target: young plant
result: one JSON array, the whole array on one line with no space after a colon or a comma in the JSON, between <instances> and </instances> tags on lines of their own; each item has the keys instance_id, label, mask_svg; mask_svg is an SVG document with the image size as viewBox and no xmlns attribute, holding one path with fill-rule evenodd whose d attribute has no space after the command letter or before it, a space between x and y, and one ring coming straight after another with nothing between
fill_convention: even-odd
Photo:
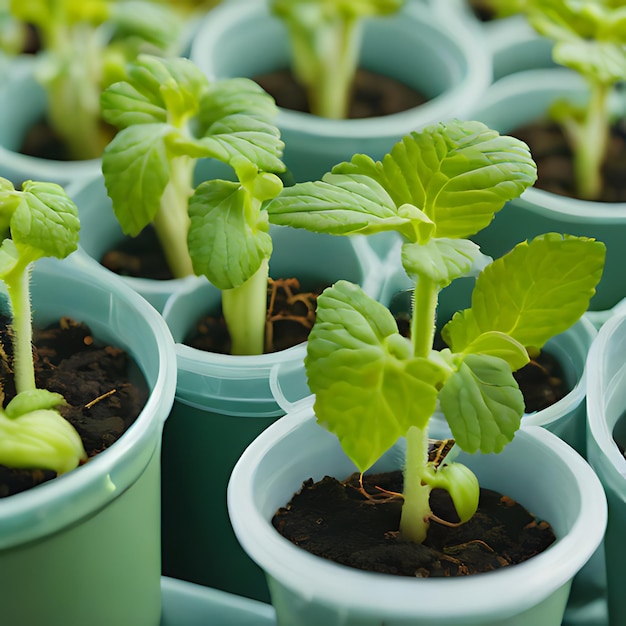
<instances>
[{"instance_id":1,"label":"young plant","mask_svg":"<svg viewBox=\"0 0 626 626\"><path fill-rule=\"evenodd\" d=\"M190 60L182 58L162 59L142 54L130 67L127 80L113 85L102 94L104 119L121 129L104 152L102 170L116 216L126 234L136 237L148 224L153 224L174 276L204 275L223 292L223 309L235 354L259 354L263 351L268 263L272 248L267 215L261 205L282 190L282 180L274 173L286 170L281 160L283 146L279 132L272 122L277 110L274 100L252 80L239 78L212 83ZM213 159L229 165L236 180L207 179L194 188L194 169L199 158Z\"/></svg>"},{"instance_id":2,"label":"young plant","mask_svg":"<svg viewBox=\"0 0 626 626\"><path fill-rule=\"evenodd\" d=\"M403 538L422 543L432 516L428 496L435 486L449 491L461 521L467 521L477 510L479 483L469 468L449 460L438 467L428 461L428 424L437 408L444 414L457 445L466 452L498 453L513 439L524 411L524 401L512 372L529 362L550 337L567 329L583 314L601 276L606 247L591 239L550 233L520 244L505 256L486 265L476 279L470 308L456 313L441 331L448 347L438 351L433 346L439 291L485 263L478 246L467 238L484 228L507 201L519 195L536 180L536 168L526 145L515 138L499 135L479 122L452 122L429 127L405 137L379 163L362 154L338 165L320 181L301 183L286 189L267 208L273 222L341 235L395 230L403 236L401 263L415 285L409 339L401 335L392 313L348 281L339 281L319 296L316 322L310 335L305 365L319 423L337 435L344 450L363 473L400 437L406 437L403 503L400 531Z\"/></svg>"},{"instance_id":3,"label":"young plant","mask_svg":"<svg viewBox=\"0 0 626 626\"><path fill-rule=\"evenodd\" d=\"M615 87L626 80L626 7L623 0L595 0L584 2L573 2L569 0L526 0L522 3L518 0L489 0L502 11L523 12L532 27L541 35L553 40L553 58L556 63L573 69L583 77L589 89L589 99L582 104L563 99L558 101L551 107L550 115L562 128L572 149L574 157L574 171L578 198L593 200L599 197L602 186L601 169L606 156L612 118L609 106L610 97Z\"/></svg>"},{"instance_id":4,"label":"young plant","mask_svg":"<svg viewBox=\"0 0 626 626\"><path fill-rule=\"evenodd\" d=\"M56 408L66 402L61 395L36 387L32 349L32 330L29 286L30 270L34 261L46 256L64 258L77 248L79 232L78 210L61 187L55 184L27 181L22 185L22 191L17 191L8 180L0 178L0 227L4 236L0 249L0 278L6 287L12 316L13 367L16 394L6 407L0 409L0 464L10 467L50 469L60 474L75 468L86 456L80 437L71 424L63 418Z\"/></svg>"},{"instance_id":5,"label":"young plant","mask_svg":"<svg viewBox=\"0 0 626 626\"><path fill-rule=\"evenodd\" d=\"M357 67L361 45L363 22L364 18L392 14L399 10L405 0L270 0L271 11L284 22L290 38L292 54L292 73L306 90L310 109L313 114L331 119L345 119L348 114L350 93Z\"/></svg>"},{"instance_id":6,"label":"young plant","mask_svg":"<svg viewBox=\"0 0 626 626\"><path fill-rule=\"evenodd\" d=\"M553 57L556 62L577 71L585 80L589 88L589 98L587 103L581 106L565 100L555 103L551 110L551 115L562 127L574 152L574 172L579 197L592 200L599 197L602 186L601 168L605 159L610 135L611 115L609 108L609 98L616 85L626 80L626 7L623 2L610 0L578 3L564 0L551 0L544 2L533 0L527 7L528 19L537 32L554 40Z\"/></svg>"},{"instance_id":7,"label":"young plant","mask_svg":"<svg viewBox=\"0 0 626 626\"><path fill-rule=\"evenodd\" d=\"M109 84L123 77L125 63L143 51L166 53L177 42L179 31L176 14L167 6L161 6L149 0L10 0L11 15L17 20L34 26L40 42L38 77L47 92L47 120L52 129L63 141L71 158L75 160L98 158L111 137L110 131L102 124L99 100L101 91Z\"/></svg>"}]
</instances>

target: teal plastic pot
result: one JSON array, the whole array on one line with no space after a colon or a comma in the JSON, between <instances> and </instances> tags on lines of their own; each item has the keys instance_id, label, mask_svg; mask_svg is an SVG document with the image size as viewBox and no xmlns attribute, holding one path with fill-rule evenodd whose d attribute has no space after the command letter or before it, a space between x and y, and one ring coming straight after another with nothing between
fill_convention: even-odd
<instances>
[{"instance_id":1,"label":"teal plastic pot","mask_svg":"<svg viewBox=\"0 0 626 626\"><path fill-rule=\"evenodd\" d=\"M326 474L342 480L356 470L340 448L337 438L318 425L310 402L303 405L267 429L248 447L233 470L228 489L228 507L235 534L245 550L266 572L278 625L301 626L335 625L348 626L371 626L382 623L392 626L461 626L466 625L497 626L561 626L572 579L600 544L606 524L606 503L600 481L586 462L564 442L542 427L525 426L499 455L460 455L458 460L472 468L482 485L509 496L552 525L558 540L545 551L520 564L479 575L454 578L415 579L360 571L312 555L283 538L270 523L276 509L285 505L306 479L320 480ZM401 441L374 466L371 471L385 471L401 468L404 450Z\"/></svg>"},{"instance_id":2,"label":"teal plastic pot","mask_svg":"<svg viewBox=\"0 0 626 626\"><path fill-rule=\"evenodd\" d=\"M622 271L626 264L626 203L602 203L565 197L532 187L528 189L517 199L511 201L499 212L488 227L473 237L483 252L493 257L499 257L520 241L547 232L558 232L594 238L607 244L607 252L604 272L590 305L591 310L603 311L611 308L626 295ZM488 89L482 102L470 113L472 117L505 134L522 125L544 116L554 99L566 97L578 102L586 102L587 92L582 79L572 71L562 68L523 71L499 80ZM615 112L623 114L623 106L615 98Z\"/></svg>"},{"instance_id":3,"label":"teal plastic pot","mask_svg":"<svg viewBox=\"0 0 626 626\"><path fill-rule=\"evenodd\" d=\"M624 540L624 529L626 525L626 461L615 440L614 435L623 443L625 430L624 418L626 403L626 365L623 357L626 346L626 307L622 306L621 311L605 322L591 348L588 358L587 408L588 418L588 459L603 484L608 502L608 524L604 543L606 564L609 623L613 626L626 622L626 599L623 594L626 577L623 565L626 558L626 544Z\"/></svg>"},{"instance_id":4,"label":"teal plastic pot","mask_svg":"<svg viewBox=\"0 0 626 626\"><path fill-rule=\"evenodd\" d=\"M304 113L280 108L276 121L285 144L284 160L297 181L318 179L339 161L350 160L354 153L365 153L378 160L403 136L426 125L455 117L463 118L471 106L479 100L492 79L490 55L475 31L454 20L451 28L448 19L440 20L423 2L406 2L398 14L365 21L360 60L361 67L396 79L416 89L429 99L426 103L406 111L382 117L347 120L330 120ZM211 11L196 34L189 57L211 80L243 76L250 77L290 66L291 53L287 33L281 21L269 13L269 3L255 0L233 0L221 4Z\"/></svg>"},{"instance_id":5,"label":"teal plastic pot","mask_svg":"<svg viewBox=\"0 0 626 626\"><path fill-rule=\"evenodd\" d=\"M114 246L127 237L123 232L113 210L111 201L107 194L103 176L100 174L89 179L82 180L68 186L67 192L78 207L81 224L79 247L79 254L84 256L85 263L98 269L123 282L147 300L157 311L162 312L168 298L193 278L161 280L127 276L118 276L100 264L100 259Z\"/></svg>"},{"instance_id":6,"label":"teal plastic pot","mask_svg":"<svg viewBox=\"0 0 626 626\"><path fill-rule=\"evenodd\" d=\"M256 356L234 356L205 352L183 344L184 338L202 315L219 308L221 292L205 280L198 279L169 299L163 314L175 340L178 369L176 400L164 431L163 448L163 571L168 576L206 585L259 600L270 600L262 571L244 554L232 533L226 508L226 486L233 466L247 445L261 432L286 412L281 407L309 395L303 363L306 350L305 343L275 353ZM273 278L297 276L304 288L331 283L342 278L361 284L373 297L378 296L382 274L379 262L362 237L351 238L317 234L285 227L271 227L274 249L270 262L270 274Z\"/></svg>"},{"instance_id":7,"label":"teal plastic pot","mask_svg":"<svg viewBox=\"0 0 626 626\"><path fill-rule=\"evenodd\" d=\"M0 89L0 160L0 176L9 179L18 187L25 180L52 182L65 186L73 182L99 175L101 167L101 159L93 159L82 161L58 161L25 155L19 152L25 137L30 128L44 117L47 105L47 97L44 89L34 76L37 57L22 55L7 63L5 77Z\"/></svg>"},{"instance_id":8,"label":"teal plastic pot","mask_svg":"<svg viewBox=\"0 0 626 626\"><path fill-rule=\"evenodd\" d=\"M542 410L526 414L523 418L524 424L543 426L558 436L584 456L586 452L586 406L585 402L586 384L586 361L589 350L597 334L596 328L590 319L584 316L566 331L550 339L545 346L546 351L557 359L563 370L564 382L570 390L561 400ZM442 327L457 311L470 307L474 278L466 277L456 281L441 291L439 299L438 314L438 328ZM402 269L392 269L382 284L381 301L387 304L393 312L408 311L410 306L410 294L413 287L406 274ZM450 436L449 429L443 416L434 416L431 428L435 436L444 438Z\"/></svg>"},{"instance_id":9,"label":"teal plastic pot","mask_svg":"<svg viewBox=\"0 0 626 626\"><path fill-rule=\"evenodd\" d=\"M0 500L0 600L2 622L8 625L62 624L68 626L127 624L158 626L161 612L160 569L160 447L162 430L174 398L176 373L173 341L165 323L152 307L131 290L104 274L87 271L70 258L62 262L41 260L36 263L32 276L32 298L35 324L44 325L67 315L90 325L96 338L124 348L134 357L150 387L149 399L137 420L115 444L76 470L27 491Z\"/></svg>"},{"instance_id":10,"label":"teal plastic pot","mask_svg":"<svg viewBox=\"0 0 626 626\"><path fill-rule=\"evenodd\" d=\"M527 18L520 13L501 18L484 21L479 19L470 4L469 0L428 0L429 5L440 19L459 19L469 28L477 29L482 40L491 55L493 67L493 79L497 80L507 75L524 70L556 67L552 54L553 43L550 39L540 36L528 22Z\"/></svg>"}]
</instances>

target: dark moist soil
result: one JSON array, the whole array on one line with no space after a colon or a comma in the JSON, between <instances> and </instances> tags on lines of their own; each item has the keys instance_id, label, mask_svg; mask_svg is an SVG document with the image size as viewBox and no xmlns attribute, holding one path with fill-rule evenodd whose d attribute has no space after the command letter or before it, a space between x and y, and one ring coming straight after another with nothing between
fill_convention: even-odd
<instances>
[{"instance_id":1,"label":"dark moist soil","mask_svg":"<svg viewBox=\"0 0 626 626\"><path fill-rule=\"evenodd\" d=\"M307 340L310 331L315 321L315 313L318 296L326 285L310 291L302 290L299 281L294 278L268 280L265 353L276 352L299 344ZM230 354L231 350L230 338L222 313L203 316L183 343L198 349L215 353Z\"/></svg>"},{"instance_id":2,"label":"dark moist soil","mask_svg":"<svg viewBox=\"0 0 626 626\"><path fill-rule=\"evenodd\" d=\"M576 197L571 150L560 128L555 123L545 120L539 120L525 126L512 130L509 134L523 140L529 147L537 166L538 179L534 186L543 190L570 197ZM611 136L606 158L602 169L603 181L602 192L597 201L610 203L626 201L626 118L611 128Z\"/></svg>"},{"instance_id":3,"label":"dark moist soil","mask_svg":"<svg viewBox=\"0 0 626 626\"><path fill-rule=\"evenodd\" d=\"M396 80L359 67L356 73L348 118L353 119L376 117L388 115L400 112L419 106L428 100L424 95ZM278 106L286 109L309 113L310 111L305 91L294 78L290 70L284 69L254 77L255 81L268 93L274 98Z\"/></svg>"},{"instance_id":4,"label":"dark moist soil","mask_svg":"<svg viewBox=\"0 0 626 626\"><path fill-rule=\"evenodd\" d=\"M274 528L293 543L314 554L354 568L381 573L421 578L470 575L494 570L522 562L543 551L556 540L549 524L536 518L518 503L491 490L481 489L478 511L471 520L454 528L432 521L425 541L422 545L401 540L398 535L402 501L381 491L400 493L402 489L402 473L398 471L362 477L367 497L359 490L359 474L353 474L344 483L328 476L316 483L308 479L286 507L279 509L272 520ZM450 522L459 521L447 492L436 488L431 495L431 509L440 518Z\"/></svg>"},{"instance_id":5,"label":"dark moist soil","mask_svg":"<svg viewBox=\"0 0 626 626\"><path fill-rule=\"evenodd\" d=\"M158 280L168 280L174 278L167 264L154 228L150 225L142 230L136 238L126 237L113 247L100 259L100 263L105 267L118 275L130 277L135 277Z\"/></svg>"},{"instance_id":6,"label":"dark moist soil","mask_svg":"<svg viewBox=\"0 0 626 626\"><path fill-rule=\"evenodd\" d=\"M34 329L35 376L38 387L62 394L69 405L59 407L61 414L72 423L80 435L89 458L106 449L118 439L138 417L148 398L148 387L136 364L124 350L96 341L89 328L83 323L65 317L45 329ZM56 477L55 472L46 470L16 470L0 465L0 497L8 496L28 489ZM7 325L7 317L0 317L0 394L4 396L2 403L4 407L15 394L11 364L12 358L11 330Z\"/></svg>"},{"instance_id":7,"label":"dark moist soil","mask_svg":"<svg viewBox=\"0 0 626 626\"><path fill-rule=\"evenodd\" d=\"M318 296L327 285L321 285L310 290L303 290L298 280L294 278L277 278L268 282L266 337L265 353L271 353L297 345L306 340L315 320L315 310ZM163 280L173 278L164 258L154 229L149 226L140 233L138 237L124 239L116 246L106 253L100 261L102 265L119 275ZM187 345L205 351L230 355L231 349L230 337L222 314L221 310L202 315L183 342Z\"/></svg>"}]
</instances>

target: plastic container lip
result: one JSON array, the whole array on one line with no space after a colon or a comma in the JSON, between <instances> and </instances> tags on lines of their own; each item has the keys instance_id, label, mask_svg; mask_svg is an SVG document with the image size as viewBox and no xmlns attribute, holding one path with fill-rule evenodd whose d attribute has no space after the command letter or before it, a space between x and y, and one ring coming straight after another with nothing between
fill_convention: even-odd
<instances>
[{"instance_id":1,"label":"plastic container lip","mask_svg":"<svg viewBox=\"0 0 626 626\"><path fill-rule=\"evenodd\" d=\"M614 394L617 386L626 384L626 365L621 364L618 369L612 371L603 355L610 354L615 334L619 330L626 324L626 309L622 309L621 315L615 315L607 320L600 329L596 339L592 345L587 359L588 367L587 404L589 433L597 443L603 454L617 473L626 478L626 460L614 440L611 428L605 414L605 406Z\"/></svg>"},{"instance_id":2,"label":"plastic container lip","mask_svg":"<svg viewBox=\"0 0 626 626\"><path fill-rule=\"evenodd\" d=\"M468 29L461 20L454 19L454 30L429 19L430 9L421 3L406 3L398 20L404 20L408 17L419 22L422 27L428 30L429 36L440 42L445 37L449 44L456 46L455 54L463 61L459 66L464 75L457 79L455 86L424 104L409 110L385 116L385 123L381 124L379 118L370 118L343 120L331 120L279 107L276 124L286 130L302 130L304 122L310 135L325 137L361 138L364 134L374 139L391 135L400 137L412 130L424 125L425 121L433 119L430 111L445 107L444 116L461 109L466 102L476 101L485 88L491 83L492 75L491 55L486 47L477 45L477 38L472 29ZM200 59L206 56L206 49L211 47L216 34L222 30L232 28L234 23L239 22L241 14L245 11L234 2L223 4L213 9L200 29L193 43L190 55L192 59ZM250 2L251 9L246 16L249 23L255 23L262 16L267 15L267 10ZM209 78L214 79L213 72L209 72ZM395 16L389 16L386 20L392 20ZM401 21L400 27L407 28ZM239 0L242 5L246 0Z\"/></svg>"},{"instance_id":3,"label":"plastic container lip","mask_svg":"<svg viewBox=\"0 0 626 626\"><path fill-rule=\"evenodd\" d=\"M60 262L54 259L41 259L35 265L32 279L50 281L62 277L63 285L77 287L91 287L96 283L102 297L108 298L109 307L101 314L116 334L122 321L118 317L121 307L127 308L142 319L145 337L135 339L133 345L125 345L122 340L117 344L129 350L143 370L148 357L139 355L143 339L153 341L159 354L155 377L146 376L150 389L150 395L143 409L135 422L114 445L76 470L24 492L0 500L0 548L5 547L2 537L10 537L10 546L33 540L56 531L94 512L125 491L144 470L157 447L161 429L169 413L175 392L176 376L174 344L165 322L153 307L131 289L102 270L89 271L71 259ZM79 316L84 309L79 306L75 315ZM68 299L68 310L74 305Z\"/></svg>"},{"instance_id":4,"label":"plastic container lip","mask_svg":"<svg viewBox=\"0 0 626 626\"><path fill-rule=\"evenodd\" d=\"M508 599L515 592L519 611L544 599L570 580L573 569L579 569L588 559L601 541L607 514L606 501L599 480L580 456L555 436L537 425L521 428L516 436L544 454L557 458L571 478L572 497L579 497L581 514L566 536L561 538L545 552L524 563L498 571L460 579L424 579L417 583L433 612L422 617L438 617L437 607L443 603L452 612L451 619L458 618L461 625L472 614L502 616L502 612L515 613ZM231 517L236 533L249 555L271 576L290 588L295 588L293 581L303 581L311 597L324 597L324 602L367 614L368 603L375 601L391 618L408 614L416 601L416 581L359 571L324 561L296 547L277 533L263 512L256 507L259 467L271 446L289 440L304 423L316 420L311 407L304 402L299 409L282 418L262 433L244 453L232 474L228 492L229 504L237 493L239 497L237 509L231 508ZM343 569L344 585L334 585L328 581L337 580L337 568ZM582 476L591 489L582 490L576 480ZM463 597L463 602L451 604L450 598ZM590 530L598 535L589 541ZM583 542L587 547L583 552L579 549Z\"/></svg>"}]
</instances>

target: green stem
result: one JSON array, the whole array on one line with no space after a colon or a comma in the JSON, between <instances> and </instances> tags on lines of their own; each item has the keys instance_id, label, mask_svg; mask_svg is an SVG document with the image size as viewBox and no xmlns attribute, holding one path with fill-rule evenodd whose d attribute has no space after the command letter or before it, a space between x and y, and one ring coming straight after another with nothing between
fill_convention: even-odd
<instances>
[{"instance_id":1,"label":"green stem","mask_svg":"<svg viewBox=\"0 0 626 626\"><path fill-rule=\"evenodd\" d=\"M423 276L420 276L416 283L414 292L413 307L411 323L411 337L413 345L413 352L415 357L428 357L432 349L435 332L436 312L438 301L438 289L434 282Z\"/></svg>"},{"instance_id":2,"label":"green stem","mask_svg":"<svg viewBox=\"0 0 626 626\"><path fill-rule=\"evenodd\" d=\"M405 461L403 494L404 498L401 514L400 527L400 536L405 540L421 543L426 539L431 511L429 502L431 487L422 481L428 461L428 443L427 428L421 429L415 426L411 426L408 431L406 437L407 448Z\"/></svg>"},{"instance_id":3,"label":"green stem","mask_svg":"<svg viewBox=\"0 0 626 626\"><path fill-rule=\"evenodd\" d=\"M601 193L602 185L601 167L606 156L609 136L608 105L609 86L602 84L597 84L592 86L590 99L576 147L574 157L575 179L577 183L577 193L580 198L590 200L597 199Z\"/></svg>"},{"instance_id":4,"label":"green stem","mask_svg":"<svg viewBox=\"0 0 626 626\"><path fill-rule=\"evenodd\" d=\"M28 265L19 265L13 271L10 277L5 278L12 311L14 379L17 393L36 389L32 345L32 330L30 293L29 289L30 269Z\"/></svg>"},{"instance_id":5,"label":"green stem","mask_svg":"<svg viewBox=\"0 0 626 626\"><path fill-rule=\"evenodd\" d=\"M160 207L154 219L153 224L172 274L176 278L180 278L194 274L193 267L187 244L187 238L189 227L188 202L193 190L192 185L193 171L197 160L183 156L174 158L171 162L171 176L161 198Z\"/></svg>"},{"instance_id":6,"label":"green stem","mask_svg":"<svg viewBox=\"0 0 626 626\"><path fill-rule=\"evenodd\" d=\"M267 301L267 288L269 272L269 260L264 258L260 267L254 275L239 287L222 291L222 308L231 339L231 353L235 355L255 355L262 354L264 350L264 344Z\"/></svg>"},{"instance_id":7,"label":"green stem","mask_svg":"<svg viewBox=\"0 0 626 626\"><path fill-rule=\"evenodd\" d=\"M70 28L64 29L53 37L55 67L51 76L44 79L48 95L48 118L52 128L62 137L72 159L77 160L99 158L110 138L105 131L101 120L100 103L101 81L102 74L100 34L90 25L78 24Z\"/></svg>"},{"instance_id":8,"label":"green stem","mask_svg":"<svg viewBox=\"0 0 626 626\"><path fill-rule=\"evenodd\" d=\"M335 24L328 27L334 45L325 47L318 41L317 52L319 59L319 65L315 83L309 86L308 92L310 109L313 114L330 119L344 119L348 117L351 92L358 62L358 55L361 29L359 23L355 20L347 20L341 19Z\"/></svg>"}]
</instances>

